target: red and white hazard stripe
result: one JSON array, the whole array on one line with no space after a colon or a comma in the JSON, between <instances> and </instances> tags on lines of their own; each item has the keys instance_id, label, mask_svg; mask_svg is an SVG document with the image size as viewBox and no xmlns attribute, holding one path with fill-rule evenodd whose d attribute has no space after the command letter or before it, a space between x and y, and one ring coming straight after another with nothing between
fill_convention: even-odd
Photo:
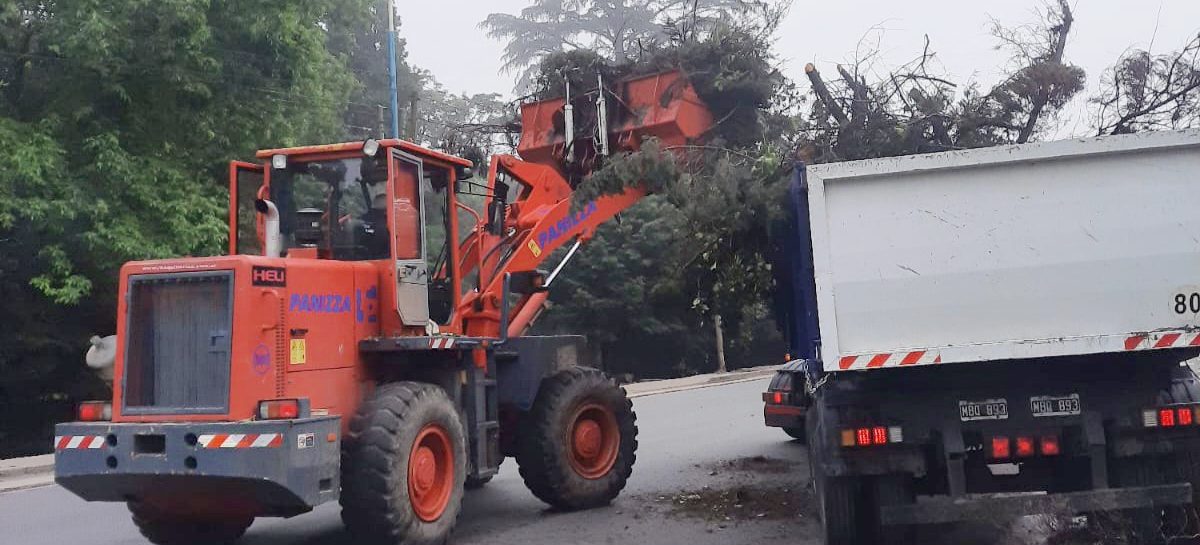
<instances>
[{"instance_id":1,"label":"red and white hazard stripe","mask_svg":"<svg viewBox=\"0 0 1200 545\"><path fill-rule=\"evenodd\" d=\"M78 449L99 449L105 447L106 443L104 436L55 436L55 450Z\"/></svg>"},{"instance_id":2,"label":"red and white hazard stripe","mask_svg":"<svg viewBox=\"0 0 1200 545\"><path fill-rule=\"evenodd\" d=\"M282 446L282 434L275 433L267 434L208 434L199 436L198 443L200 447L210 449L225 448L229 449L236 448L276 448Z\"/></svg>"},{"instance_id":3,"label":"red and white hazard stripe","mask_svg":"<svg viewBox=\"0 0 1200 545\"><path fill-rule=\"evenodd\" d=\"M1149 333L1132 334L1125 339L1124 346L1126 351L1200 346L1200 331L1164 331Z\"/></svg>"},{"instance_id":4,"label":"red and white hazard stripe","mask_svg":"<svg viewBox=\"0 0 1200 545\"><path fill-rule=\"evenodd\" d=\"M882 368L941 363L941 354L936 352L919 350L915 351L874 354L852 355L842 357L839 361L839 369L844 370L853 370Z\"/></svg>"},{"instance_id":5,"label":"red and white hazard stripe","mask_svg":"<svg viewBox=\"0 0 1200 545\"><path fill-rule=\"evenodd\" d=\"M430 349L450 349L454 346L455 340L454 338L435 338L430 340Z\"/></svg>"}]
</instances>

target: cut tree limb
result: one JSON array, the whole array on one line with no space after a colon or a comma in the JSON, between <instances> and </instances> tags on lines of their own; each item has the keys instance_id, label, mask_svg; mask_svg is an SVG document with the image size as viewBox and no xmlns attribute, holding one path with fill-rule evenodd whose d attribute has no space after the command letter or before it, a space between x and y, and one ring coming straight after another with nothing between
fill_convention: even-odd
<instances>
[{"instance_id":1,"label":"cut tree limb","mask_svg":"<svg viewBox=\"0 0 1200 545\"><path fill-rule=\"evenodd\" d=\"M850 121L848 117L834 98L816 68L811 62L805 65L805 72L813 88L818 97L825 106L827 111L837 120L839 126L844 127L849 125Z\"/></svg>"},{"instance_id":2,"label":"cut tree limb","mask_svg":"<svg viewBox=\"0 0 1200 545\"><path fill-rule=\"evenodd\" d=\"M1051 42L1051 49L1049 57L1042 62L1062 65L1064 54L1068 36L1074 21L1070 6L1066 0L1058 0L1061 12L1061 22L1049 30L1054 33ZM1027 143L1032 136L1041 115L1050 99L1048 90L1043 89L1035 98L1028 118L1018 134L1017 143Z\"/></svg>"}]
</instances>

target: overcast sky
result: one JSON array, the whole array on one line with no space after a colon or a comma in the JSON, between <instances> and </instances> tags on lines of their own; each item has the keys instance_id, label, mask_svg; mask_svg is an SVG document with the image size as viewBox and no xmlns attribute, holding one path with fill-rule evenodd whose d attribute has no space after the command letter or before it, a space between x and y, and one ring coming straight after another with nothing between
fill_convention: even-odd
<instances>
[{"instance_id":1,"label":"overcast sky","mask_svg":"<svg viewBox=\"0 0 1200 545\"><path fill-rule=\"evenodd\" d=\"M882 69L914 59L921 51L926 33L945 72L959 83L974 79L986 86L994 83L1007 58L988 32L992 17L1010 25L1036 21L1035 9L1043 5L1042 0L796 0L778 34L776 48L786 74L808 88L802 71L806 62L813 62L824 71L832 71L835 64L852 60L860 43L873 44L879 39L881 54L877 65ZM430 2L398 1L402 36L407 40L410 62L429 71L451 91L472 93L497 92L511 96L514 75L500 73L502 43L489 39L477 26L490 12L518 13L530 0L442 0ZM1154 52L1175 51L1200 29L1200 0L1073 0L1076 24L1065 55L1068 61L1083 67L1088 73L1088 96L1096 92L1101 72L1130 47L1145 48L1152 43ZM1078 103L1067 134L1087 133L1083 105Z\"/></svg>"}]
</instances>

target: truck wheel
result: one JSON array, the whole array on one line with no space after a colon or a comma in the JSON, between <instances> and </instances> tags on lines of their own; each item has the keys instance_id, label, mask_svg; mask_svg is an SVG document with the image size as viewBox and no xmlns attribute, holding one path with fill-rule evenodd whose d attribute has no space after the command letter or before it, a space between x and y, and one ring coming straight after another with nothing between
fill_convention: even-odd
<instances>
[{"instance_id":1,"label":"truck wheel","mask_svg":"<svg viewBox=\"0 0 1200 545\"><path fill-rule=\"evenodd\" d=\"M341 498L343 522L352 535L365 543L419 545L444 544L455 524L461 508L466 469L465 434L457 409L442 389L434 385L410 382L397 382L379 386L354 416L344 442Z\"/></svg>"},{"instance_id":2,"label":"truck wheel","mask_svg":"<svg viewBox=\"0 0 1200 545\"><path fill-rule=\"evenodd\" d=\"M893 474L874 477L870 479L869 498L870 513L872 518L866 528L876 533L872 543L886 543L894 545L910 545L914 543L916 537L915 528L911 526L884 526L880 517L882 508L887 506L912 504L916 500L912 474Z\"/></svg>"},{"instance_id":3,"label":"truck wheel","mask_svg":"<svg viewBox=\"0 0 1200 545\"><path fill-rule=\"evenodd\" d=\"M1108 513L1101 516L1102 520L1116 518L1118 528L1125 531L1127 542L1133 544L1147 544L1160 543L1163 539L1164 520L1163 509L1151 507L1127 510L1117 513ZM1112 477L1120 487L1139 487L1161 485L1166 481L1161 459L1152 457L1131 457L1109 460L1112 467ZM1111 524L1112 520L1105 520Z\"/></svg>"},{"instance_id":4,"label":"truck wheel","mask_svg":"<svg viewBox=\"0 0 1200 545\"><path fill-rule=\"evenodd\" d=\"M807 436L805 427L796 426L798 427L785 427L781 429L789 436L802 444L805 443Z\"/></svg>"},{"instance_id":5,"label":"truck wheel","mask_svg":"<svg viewBox=\"0 0 1200 545\"><path fill-rule=\"evenodd\" d=\"M128 502L134 523L145 538L156 545L223 545L232 543L242 536L253 521L254 517L249 516L238 518L218 518L208 519L186 514L171 513L137 502Z\"/></svg>"},{"instance_id":6,"label":"truck wheel","mask_svg":"<svg viewBox=\"0 0 1200 545\"><path fill-rule=\"evenodd\" d=\"M523 416L519 432L516 458L523 481L536 497L556 508L571 510L607 505L623 488L632 471L637 443L636 417L623 389L598 370L572 367L543 380L531 411Z\"/></svg>"},{"instance_id":7,"label":"truck wheel","mask_svg":"<svg viewBox=\"0 0 1200 545\"><path fill-rule=\"evenodd\" d=\"M814 481L819 504L819 511L822 521L823 541L824 545L863 545L873 542L868 539L868 534L860 523L860 508L862 493L861 479L854 477L831 477L818 474Z\"/></svg>"}]
</instances>

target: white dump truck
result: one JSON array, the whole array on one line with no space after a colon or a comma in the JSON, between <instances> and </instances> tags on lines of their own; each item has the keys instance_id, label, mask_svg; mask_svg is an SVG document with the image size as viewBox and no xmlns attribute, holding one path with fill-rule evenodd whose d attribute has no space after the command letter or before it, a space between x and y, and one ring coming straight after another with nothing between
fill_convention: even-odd
<instances>
[{"instance_id":1,"label":"white dump truck","mask_svg":"<svg viewBox=\"0 0 1200 545\"><path fill-rule=\"evenodd\" d=\"M1200 386L1187 361L1200 353L1200 130L1083 139L812 166L797 168L791 195L792 221L777 266L793 362L783 369L765 396L767 422L808 443L827 544L904 543L912 539L913 525L1037 513L1082 514L1102 512L1124 538L1147 543L1194 529L1193 484L1200 475Z\"/></svg>"}]
</instances>

